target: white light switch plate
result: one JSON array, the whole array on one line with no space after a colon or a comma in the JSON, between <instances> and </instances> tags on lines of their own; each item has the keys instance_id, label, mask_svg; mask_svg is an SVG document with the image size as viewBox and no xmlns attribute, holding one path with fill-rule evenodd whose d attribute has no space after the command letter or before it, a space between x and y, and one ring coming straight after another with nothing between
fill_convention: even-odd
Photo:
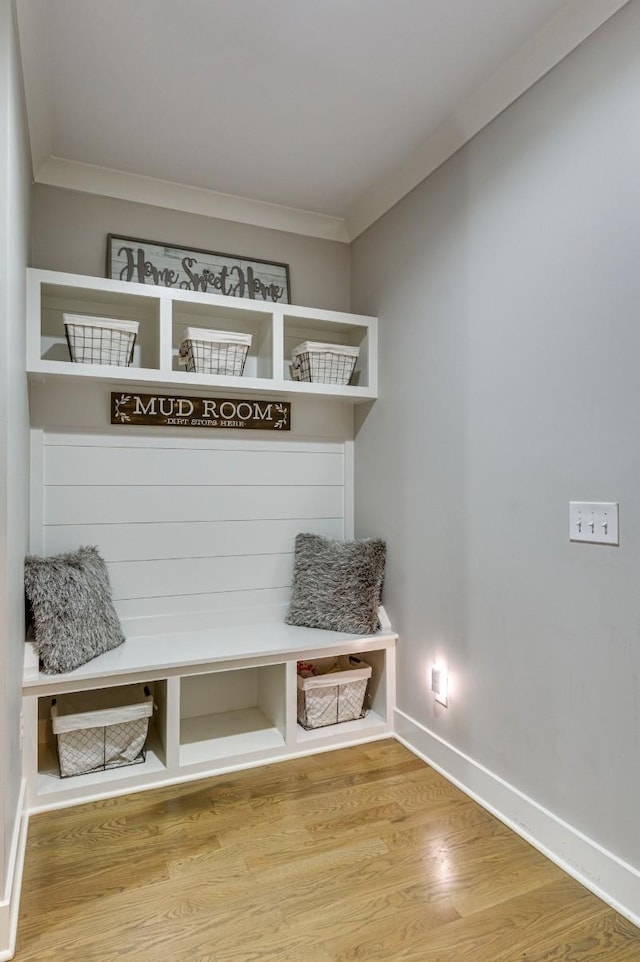
<instances>
[{"instance_id":1,"label":"white light switch plate","mask_svg":"<svg viewBox=\"0 0 640 962\"><path fill-rule=\"evenodd\" d=\"M570 541L615 545L619 545L619 529L618 514L619 504L615 502L571 502L570 503Z\"/></svg>"}]
</instances>

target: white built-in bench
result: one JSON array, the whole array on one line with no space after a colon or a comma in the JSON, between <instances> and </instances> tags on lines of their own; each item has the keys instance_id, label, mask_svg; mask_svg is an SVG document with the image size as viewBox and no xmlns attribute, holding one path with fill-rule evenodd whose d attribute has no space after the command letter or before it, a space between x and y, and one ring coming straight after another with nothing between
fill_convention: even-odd
<instances>
[{"instance_id":1,"label":"white built-in bench","mask_svg":"<svg viewBox=\"0 0 640 962\"><path fill-rule=\"evenodd\" d=\"M51 675L40 673L32 644L26 646L24 689L25 762L30 809L34 811L273 761L293 756L384 737L391 732L395 685L395 634L386 621L377 633L367 636L296 627L277 622L176 630L159 634L131 634L122 645L67 674ZM49 718L52 697L68 692L94 690L138 683L152 686L156 708L145 764L61 780L59 775ZM297 722L296 665L299 660L327 658L341 654L356 654L373 666L364 718L306 732Z\"/></svg>"},{"instance_id":2,"label":"white built-in bench","mask_svg":"<svg viewBox=\"0 0 640 962\"><path fill-rule=\"evenodd\" d=\"M48 432L32 430L32 553L50 555L90 543L98 546L108 565L115 603L127 640L119 647L64 675L42 675L30 644L26 646L24 685L24 753L29 809L40 810L240 768L387 736L391 732L395 693L395 634L382 611L382 629L369 637L291 626L284 623L290 589L295 533L307 530L336 539L353 536L352 446L350 442L242 441L206 436L173 437L127 433ZM51 698L67 692L99 690L136 683L152 685L156 708L144 764L60 780L50 719ZM297 722L296 662L356 653L373 666L366 715L360 719L306 732Z\"/></svg>"}]
</instances>

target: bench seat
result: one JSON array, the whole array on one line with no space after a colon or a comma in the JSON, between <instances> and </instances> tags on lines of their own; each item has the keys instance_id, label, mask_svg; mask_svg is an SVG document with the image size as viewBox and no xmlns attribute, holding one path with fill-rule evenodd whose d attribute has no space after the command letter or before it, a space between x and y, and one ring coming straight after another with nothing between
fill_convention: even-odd
<instances>
[{"instance_id":1,"label":"bench seat","mask_svg":"<svg viewBox=\"0 0 640 962\"><path fill-rule=\"evenodd\" d=\"M352 634L289 625L279 621L238 625L183 628L151 634L136 633L123 621L126 642L66 674L46 674L39 671L37 655L32 644L27 642L23 688L25 694L51 694L140 680L152 681L157 678L277 663L285 661L329 656L335 653L356 653L385 648L395 644L397 636L388 623L371 635Z\"/></svg>"}]
</instances>

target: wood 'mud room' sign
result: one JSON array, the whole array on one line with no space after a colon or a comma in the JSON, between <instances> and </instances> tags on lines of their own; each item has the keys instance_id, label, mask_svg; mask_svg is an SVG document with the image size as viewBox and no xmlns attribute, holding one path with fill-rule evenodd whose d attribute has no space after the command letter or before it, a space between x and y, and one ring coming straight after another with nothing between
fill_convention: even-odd
<instances>
[{"instance_id":1,"label":"wood 'mud room' sign","mask_svg":"<svg viewBox=\"0 0 640 962\"><path fill-rule=\"evenodd\" d=\"M111 393L111 424L120 424L198 427L218 429L252 429L289 431L291 426L291 404L283 401L226 399L131 393Z\"/></svg>"}]
</instances>

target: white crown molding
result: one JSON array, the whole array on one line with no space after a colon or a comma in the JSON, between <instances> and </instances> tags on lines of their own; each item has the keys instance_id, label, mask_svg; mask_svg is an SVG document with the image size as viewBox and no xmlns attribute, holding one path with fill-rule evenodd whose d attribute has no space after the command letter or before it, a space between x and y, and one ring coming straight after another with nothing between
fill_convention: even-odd
<instances>
[{"instance_id":1,"label":"white crown molding","mask_svg":"<svg viewBox=\"0 0 640 962\"><path fill-rule=\"evenodd\" d=\"M361 197L346 215L348 237L351 242L382 216L482 129L570 53L630 0L572 0L565 7L528 41L441 125L418 149Z\"/></svg>"},{"instance_id":2,"label":"white crown molding","mask_svg":"<svg viewBox=\"0 0 640 962\"><path fill-rule=\"evenodd\" d=\"M36 172L35 179L38 183L147 204L247 224L335 241L348 242L343 218L292 208L115 170L50 156Z\"/></svg>"},{"instance_id":3,"label":"white crown molding","mask_svg":"<svg viewBox=\"0 0 640 962\"><path fill-rule=\"evenodd\" d=\"M397 708L394 713L394 732L396 739L533 846L571 876L635 925L640 926L640 871L568 823Z\"/></svg>"},{"instance_id":4,"label":"white crown molding","mask_svg":"<svg viewBox=\"0 0 640 962\"><path fill-rule=\"evenodd\" d=\"M15 0L23 66L27 117L35 181L39 183L213 217L345 243L352 241L398 202L626 4L630 0L572 0L533 37L526 43L439 128L401 164L391 171L353 205L345 218L292 208L54 157L52 149L52 113L49 52L47 38L47 0Z\"/></svg>"}]
</instances>

